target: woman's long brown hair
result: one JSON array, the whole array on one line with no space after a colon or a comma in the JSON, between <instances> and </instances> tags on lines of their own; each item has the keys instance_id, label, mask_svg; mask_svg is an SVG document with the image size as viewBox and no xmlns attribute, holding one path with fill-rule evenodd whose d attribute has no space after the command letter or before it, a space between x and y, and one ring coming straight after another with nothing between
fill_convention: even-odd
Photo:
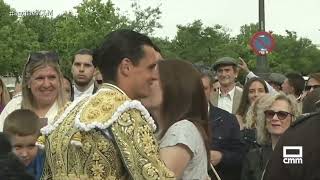
<instances>
[{"instance_id":1,"label":"woman's long brown hair","mask_svg":"<svg viewBox=\"0 0 320 180\"><path fill-rule=\"evenodd\" d=\"M192 64L185 61L177 60L168 60L159 62L160 86L162 90L163 101L161 108L161 119L163 126L161 137L165 134L169 127L175 123L182 120L188 120L192 122L198 129L203 138L207 151L209 160L208 139L208 105L205 94L201 78L201 74L192 66Z\"/></svg>"}]
</instances>

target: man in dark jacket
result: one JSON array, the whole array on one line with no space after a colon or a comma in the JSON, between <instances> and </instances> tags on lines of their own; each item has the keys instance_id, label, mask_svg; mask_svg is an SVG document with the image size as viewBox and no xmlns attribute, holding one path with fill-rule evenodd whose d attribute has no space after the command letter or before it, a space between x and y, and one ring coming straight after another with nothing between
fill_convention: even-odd
<instances>
[{"instance_id":1,"label":"man in dark jacket","mask_svg":"<svg viewBox=\"0 0 320 180\"><path fill-rule=\"evenodd\" d=\"M240 134L239 125L234 115L226 111L214 106L210 104L209 117L209 128L211 133L210 146L210 161L214 166L220 176L222 180L236 180L240 179L241 170L241 166L244 155L243 150L243 145L240 140Z\"/></svg>"},{"instance_id":2,"label":"man in dark jacket","mask_svg":"<svg viewBox=\"0 0 320 180\"><path fill-rule=\"evenodd\" d=\"M238 122L234 115L209 103L212 80L209 74L202 72L202 80L208 101L209 109L209 120L210 142L210 161L217 171L217 172L221 179L226 180L236 180L240 179L241 169L242 160L244 156L243 150L243 146L240 140L240 130Z\"/></svg>"},{"instance_id":3,"label":"man in dark jacket","mask_svg":"<svg viewBox=\"0 0 320 180\"><path fill-rule=\"evenodd\" d=\"M273 152L270 160L266 168L264 175L264 180L273 180L277 179L282 180L316 180L320 179L320 142L318 139L320 136L320 112L315 112L306 114L301 117L288 129L284 135L282 135ZM295 145L295 150L291 152L287 150L285 150ZM296 155L296 157L290 158L288 154ZM282 156L285 154L285 157Z\"/></svg>"}]
</instances>

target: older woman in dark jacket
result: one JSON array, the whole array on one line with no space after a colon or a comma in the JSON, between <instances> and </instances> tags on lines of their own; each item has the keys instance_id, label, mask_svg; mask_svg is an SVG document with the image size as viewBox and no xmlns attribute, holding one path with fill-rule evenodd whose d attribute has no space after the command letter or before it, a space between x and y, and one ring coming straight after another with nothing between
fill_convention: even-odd
<instances>
[{"instance_id":1,"label":"older woman in dark jacket","mask_svg":"<svg viewBox=\"0 0 320 180\"><path fill-rule=\"evenodd\" d=\"M265 95L256 101L254 105L256 106L256 111L252 113L252 117L256 119L257 127L257 142L261 147L252 150L248 153L243 165L242 174L242 180L260 180L262 176L264 170L274 148L278 141L280 137L289 127L295 120L299 113L296 101L293 96L289 96L282 94L278 94L274 95Z\"/></svg>"}]
</instances>

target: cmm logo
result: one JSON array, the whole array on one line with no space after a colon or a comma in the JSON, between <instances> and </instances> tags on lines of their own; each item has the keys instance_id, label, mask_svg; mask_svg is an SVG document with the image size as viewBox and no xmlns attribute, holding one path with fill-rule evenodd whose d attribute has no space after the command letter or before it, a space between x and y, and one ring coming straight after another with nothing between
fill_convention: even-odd
<instances>
[{"instance_id":1,"label":"cmm logo","mask_svg":"<svg viewBox=\"0 0 320 180\"><path fill-rule=\"evenodd\" d=\"M302 146L283 146L283 163L286 164L303 164L303 158L302 160L303 154L303 150Z\"/></svg>"}]
</instances>

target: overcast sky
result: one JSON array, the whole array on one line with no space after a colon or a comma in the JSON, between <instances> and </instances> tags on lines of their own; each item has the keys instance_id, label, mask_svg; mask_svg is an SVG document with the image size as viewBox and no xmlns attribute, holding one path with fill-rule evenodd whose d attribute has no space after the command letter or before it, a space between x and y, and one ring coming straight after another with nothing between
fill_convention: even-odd
<instances>
[{"instance_id":1,"label":"overcast sky","mask_svg":"<svg viewBox=\"0 0 320 180\"><path fill-rule=\"evenodd\" d=\"M220 24L230 29L230 34L235 35L239 33L240 26L246 24L258 22L258 0L139 0L140 4L144 7L149 5L154 6L161 4L162 17L160 22L164 27L156 31L155 36L173 38L176 33L176 25L179 24L185 25L199 18L207 26L212 26L216 24ZM320 44L320 0L265 0L266 24L266 31L272 31L278 34L285 34L285 29L296 31L300 37L306 37L310 39L316 44ZM72 10L74 6L78 5L83 0L3 0L19 12L27 10L53 10L54 15L60 14L66 11ZM130 8L131 0L112 0L122 13L130 14Z\"/></svg>"}]
</instances>

